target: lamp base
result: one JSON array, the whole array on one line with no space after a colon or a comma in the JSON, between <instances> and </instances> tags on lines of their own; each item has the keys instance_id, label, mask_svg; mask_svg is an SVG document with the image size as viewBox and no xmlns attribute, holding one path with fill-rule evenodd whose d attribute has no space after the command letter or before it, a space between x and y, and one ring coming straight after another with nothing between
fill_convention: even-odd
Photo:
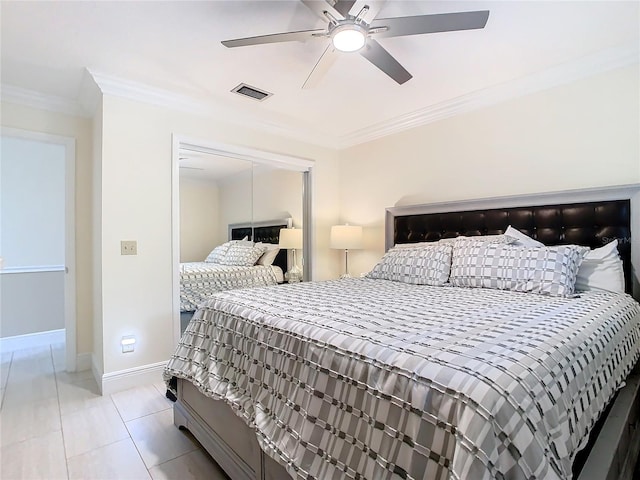
<instances>
[{"instance_id":1,"label":"lamp base","mask_svg":"<svg viewBox=\"0 0 640 480\"><path fill-rule=\"evenodd\" d=\"M303 273L301 268L296 265L292 267L289 271L285 273L285 280L289 283L297 283L301 281L302 281Z\"/></svg>"},{"instance_id":2,"label":"lamp base","mask_svg":"<svg viewBox=\"0 0 640 480\"><path fill-rule=\"evenodd\" d=\"M353 278L349 273L344 273L338 278L342 279L346 279Z\"/></svg>"}]
</instances>

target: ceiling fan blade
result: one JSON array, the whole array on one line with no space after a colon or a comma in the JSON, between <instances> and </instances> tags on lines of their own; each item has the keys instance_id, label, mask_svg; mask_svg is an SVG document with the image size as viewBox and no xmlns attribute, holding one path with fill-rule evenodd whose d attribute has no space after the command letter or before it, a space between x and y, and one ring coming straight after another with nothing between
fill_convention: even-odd
<instances>
[{"instance_id":1,"label":"ceiling fan blade","mask_svg":"<svg viewBox=\"0 0 640 480\"><path fill-rule=\"evenodd\" d=\"M303 4L313 11L319 17L327 21L331 20L325 15L325 11L326 12L337 20L344 20L345 16L340 11L335 8L331 4L324 0L301 0Z\"/></svg>"},{"instance_id":2,"label":"ceiling fan blade","mask_svg":"<svg viewBox=\"0 0 640 480\"><path fill-rule=\"evenodd\" d=\"M334 63L339 54L334 47L331 42L330 42L304 83L302 88L307 89L315 87Z\"/></svg>"},{"instance_id":3,"label":"ceiling fan blade","mask_svg":"<svg viewBox=\"0 0 640 480\"><path fill-rule=\"evenodd\" d=\"M385 73L399 84L402 84L412 78L412 75L374 39L368 38L365 48L360 51L360 54Z\"/></svg>"},{"instance_id":4,"label":"ceiling fan blade","mask_svg":"<svg viewBox=\"0 0 640 480\"><path fill-rule=\"evenodd\" d=\"M484 28L488 19L489 11L474 11L470 12L462 12L402 17L381 19L377 19L371 24L371 28L388 27L387 30L375 34L376 38L390 37L442 32L463 30L478 29Z\"/></svg>"},{"instance_id":5,"label":"ceiling fan blade","mask_svg":"<svg viewBox=\"0 0 640 480\"><path fill-rule=\"evenodd\" d=\"M351 3L352 5L350 9L347 13L355 17L359 14L361 10L365 5L368 6L367 14L363 15L363 19L367 24L371 24L371 23L377 16L379 12L382 7L386 2L386 0L358 0L354 2L336 2L339 3Z\"/></svg>"},{"instance_id":6,"label":"ceiling fan blade","mask_svg":"<svg viewBox=\"0 0 640 480\"><path fill-rule=\"evenodd\" d=\"M339 13L345 17L349 14L353 6L356 2L356 0L337 0L334 5L334 7Z\"/></svg>"},{"instance_id":7,"label":"ceiling fan blade","mask_svg":"<svg viewBox=\"0 0 640 480\"><path fill-rule=\"evenodd\" d=\"M220 42L225 46L230 48L237 47L273 43L296 41L303 41L317 37L323 37L327 32L323 29L317 29L313 30L307 30L301 31L280 33L258 36L243 38L227 40Z\"/></svg>"}]
</instances>

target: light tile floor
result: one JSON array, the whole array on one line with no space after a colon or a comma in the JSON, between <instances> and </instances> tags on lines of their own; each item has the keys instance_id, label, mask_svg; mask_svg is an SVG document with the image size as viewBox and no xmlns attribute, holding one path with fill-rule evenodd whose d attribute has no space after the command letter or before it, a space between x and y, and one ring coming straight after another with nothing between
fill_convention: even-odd
<instances>
[{"instance_id":1,"label":"light tile floor","mask_svg":"<svg viewBox=\"0 0 640 480\"><path fill-rule=\"evenodd\" d=\"M64 369L64 344L0 353L0 479L7 480L103 479L108 480L129 479L222 480L229 479L192 436L173 425L172 403L165 396L165 387L160 378L157 384L143 386L104 397L99 395L97 386L90 371L67 373Z\"/></svg>"}]
</instances>

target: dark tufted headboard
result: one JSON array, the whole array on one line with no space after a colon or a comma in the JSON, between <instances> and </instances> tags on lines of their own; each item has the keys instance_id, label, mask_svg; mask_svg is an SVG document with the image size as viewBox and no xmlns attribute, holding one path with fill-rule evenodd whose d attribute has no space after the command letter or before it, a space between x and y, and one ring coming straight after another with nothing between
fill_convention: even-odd
<instances>
[{"instance_id":1,"label":"dark tufted headboard","mask_svg":"<svg viewBox=\"0 0 640 480\"><path fill-rule=\"evenodd\" d=\"M467 236L497 234L503 233L509 225L547 245L565 244L569 243L589 246L593 248L604 245L617 238L619 252L624 264L627 293L633 291L631 224L631 195L605 195L606 199L595 201L587 201L540 204L535 203L559 197L566 198L571 192L564 194L554 194L531 196L537 200L531 206L521 205L529 197L514 197L448 204L452 208L446 209L447 204L387 208L387 250L394 244L431 241L463 235ZM575 194L578 200L589 196ZM473 209L474 204L483 207ZM620 198L610 200L611 196Z\"/></svg>"},{"instance_id":2,"label":"dark tufted headboard","mask_svg":"<svg viewBox=\"0 0 640 480\"><path fill-rule=\"evenodd\" d=\"M245 237L256 242L261 242L265 243L278 244L279 240L279 234L281 229L291 227L292 223L292 218L284 218L284 219L247 223L229 225L229 240L239 240ZM278 266L285 272L288 270L287 257L287 250L280 250L272 264Z\"/></svg>"}]
</instances>

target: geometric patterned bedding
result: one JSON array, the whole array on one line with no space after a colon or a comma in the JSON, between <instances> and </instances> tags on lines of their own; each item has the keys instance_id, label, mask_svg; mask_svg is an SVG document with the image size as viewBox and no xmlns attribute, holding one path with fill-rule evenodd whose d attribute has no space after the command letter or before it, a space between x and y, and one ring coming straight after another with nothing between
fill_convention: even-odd
<instances>
[{"instance_id":1,"label":"geometric patterned bedding","mask_svg":"<svg viewBox=\"0 0 640 480\"><path fill-rule=\"evenodd\" d=\"M163 373L167 382L173 375L191 381L203 394L226 402L256 433L261 449L285 467L293 478L424 479L569 479L575 453L584 446L591 428L638 359L640 350L640 305L626 294L588 292L575 299L479 288L433 287L367 278L302 283L216 294L196 312Z\"/></svg>"},{"instance_id":2,"label":"geometric patterned bedding","mask_svg":"<svg viewBox=\"0 0 640 480\"><path fill-rule=\"evenodd\" d=\"M259 265L247 267L243 266L232 266L201 262L180 263L180 312L193 311L212 294L221 291L232 289L276 285L278 281L272 267Z\"/></svg>"}]
</instances>

